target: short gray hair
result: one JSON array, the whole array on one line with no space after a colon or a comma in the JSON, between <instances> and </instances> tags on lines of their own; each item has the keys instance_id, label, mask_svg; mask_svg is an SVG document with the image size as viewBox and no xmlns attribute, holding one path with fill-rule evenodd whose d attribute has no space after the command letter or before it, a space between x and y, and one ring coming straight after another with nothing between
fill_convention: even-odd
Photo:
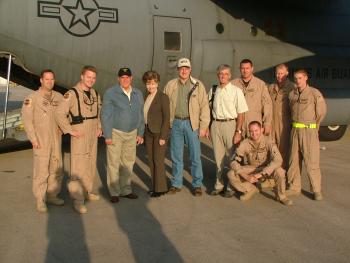
<instances>
[{"instance_id":1,"label":"short gray hair","mask_svg":"<svg viewBox=\"0 0 350 263\"><path fill-rule=\"evenodd\" d=\"M230 73L232 73L231 66L227 64L220 64L217 68L217 74L219 74L222 70L229 69L230 71Z\"/></svg>"}]
</instances>

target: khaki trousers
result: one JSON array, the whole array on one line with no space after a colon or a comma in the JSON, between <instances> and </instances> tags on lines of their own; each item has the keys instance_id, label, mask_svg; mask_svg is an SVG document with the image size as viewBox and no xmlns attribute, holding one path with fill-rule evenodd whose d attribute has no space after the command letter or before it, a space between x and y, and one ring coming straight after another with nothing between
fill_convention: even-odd
<instances>
[{"instance_id":1,"label":"khaki trousers","mask_svg":"<svg viewBox=\"0 0 350 263\"><path fill-rule=\"evenodd\" d=\"M85 122L80 126L73 127L76 129L82 131L84 135L82 137L78 138L71 136L71 173L69 181L67 185L69 192L73 199L77 202L83 202L85 198L85 193L91 193L93 189L93 184L96 174L96 169L97 149L98 139L96 135L97 130L97 126L95 122L89 120Z\"/></svg>"},{"instance_id":2,"label":"khaki trousers","mask_svg":"<svg viewBox=\"0 0 350 263\"><path fill-rule=\"evenodd\" d=\"M237 174L232 170L231 169L228 173L228 177L231 185L237 190L243 193L246 193L255 190L257 187L253 184L247 181L241 176L239 175L242 174L247 174L247 175L261 172L262 169L259 169L255 167L247 165L243 167L241 171L240 174ZM285 170L282 168L277 168L273 173L272 175L275 183L275 189L279 200L283 200L286 199L285 188L286 188L285 179Z\"/></svg>"},{"instance_id":3,"label":"khaki trousers","mask_svg":"<svg viewBox=\"0 0 350 263\"><path fill-rule=\"evenodd\" d=\"M287 124L279 123L278 126L274 126L273 129L272 134L272 138L275 142L280 152L283 159L283 161L282 168L286 170L288 169L289 158L290 148L290 125L288 126Z\"/></svg>"},{"instance_id":4,"label":"khaki trousers","mask_svg":"<svg viewBox=\"0 0 350 263\"><path fill-rule=\"evenodd\" d=\"M319 163L320 155L320 148L319 144L318 131L317 129L297 128L293 128L291 132L291 150L289 162L289 167L287 175L288 181L290 185L289 189L300 192L301 190L301 176L302 160L303 158L306 168L308 177L310 181L311 191L316 192L321 192L321 175Z\"/></svg>"},{"instance_id":5,"label":"khaki trousers","mask_svg":"<svg viewBox=\"0 0 350 263\"><path fill-rule=\"evenodd\" d=\"M224 186L223 173L225 165L229 166L230 160L234 153L235 148L232 141L235 132L236 126L236 120L224 122L213 121L210 130L211 138L213 146L214 156L216 164L216 181L214 186L215 190L223 190Z\"/></svg>"},{"instance_id":6,"label":"khaki trousers","mask_svg":"<svg viewBox=\"0 0 350 263\"><path fill-rule=\"evenodd\" d=\"M167 192L167 183L165 171L165 165L164 161L165 159L166 149L167 143L161 146L159 145L160 133L152 133L146 126L145 131L145 143L147 151L148 158L152 179L152 190L156 192Z\"/></svg>"},{"instance_id":7,"label":"khaki trousers","mask_svg":"<svg viewBox=\"0 0 350 263\"><path fill-rule=\"evenodd\" d=\"M46 200L46 195L55 197L59 193L61 189L62 180L63 176L62 170L62 166L61 147L57 145L45 146L47 145L41 145L41 149L34 149L33 152L34 157L33 170L33 193L35 197L38 201ZM52 147L48 152L47 147ZM46 148L44 154L41 152L45 149L42 148ZM56 149L57 146L60 149Z\"/></svg>"},{"instance_id":8,"label":"khaki trousers","mask_svg":"<svg viewBox=\"0 0 350 263\"><path fill-rule=\"evenodd\" d=\"M109 191L111 196L117 196L130 194L132 192L131 187L131 176L133 172L133 168L136 158L136 141L137 131L136 129L128 133L113 129L112 135L112 139L113 143L111 145L107 145L107 183Z\"/></svg>"}]
</instances>

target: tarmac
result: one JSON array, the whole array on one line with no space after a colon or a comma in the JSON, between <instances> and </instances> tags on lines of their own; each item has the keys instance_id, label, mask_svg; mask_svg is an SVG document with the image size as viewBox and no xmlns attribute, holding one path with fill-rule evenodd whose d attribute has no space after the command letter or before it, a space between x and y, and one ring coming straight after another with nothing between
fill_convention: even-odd
<instances>
[{"instance_id":1,"label":"tarmac","mask_svg":"<svg viewBox=\"0 0 350 263\"><path fill-rule=\"evenodd\" d=\"M350 262L350 143L350 133L349 129L340 141L321 143L321 166L324 200L319 202L312 200L307 177L303 173L303 191L301 196L293 198L294 206L286 207L275 201L271 190L265 190L244 204L236 198L212 197L206 191L202 197L194 197L191 193L191 178L188 172L188 160L184 178L184 186L181 192L174 195L168 195L154 199L148 197L147 192L151 184L144 146L138 146L138 156L132 180L133 191L140 196L137 200L122 199L118 204L111 204L105 185L106 179L106 155L103 143L99 143L98 166L99 176L96 180L96 191L103 197L99 201L87 203L88 214L80 215L74 211L65 184L60 195L67 203L62 207L49 206L48 214L41 214L36 211L34 198L31 191L32 175L32 150L27 148L0 154L0 262L43 262L50 263L75 262L102 262L167 262L219 263L230 262ZM213 188L215 177L215 169L212 150L208 141L202 141L202 158L204 174L204 189L210 192ZM69 170L69 153L64 151L65 179ZM166 162L167 176L171 175L171 163L168 157Z\"/></svg>"}]
</instances>

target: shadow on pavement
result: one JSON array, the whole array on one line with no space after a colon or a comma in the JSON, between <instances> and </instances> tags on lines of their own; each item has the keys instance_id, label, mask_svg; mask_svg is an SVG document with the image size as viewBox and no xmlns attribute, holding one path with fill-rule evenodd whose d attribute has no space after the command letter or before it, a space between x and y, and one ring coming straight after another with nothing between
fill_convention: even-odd
<instances>
[{"instance_id":1,"label":"shadow on pavement","mask_svg":"<svg viewBox=\"0 0 350 263\"><path fill-rule=\"evenodd\" d=\"M59 207L50 206L48 211L48 222L47 227L48 245L45 259L45 263L63 263L61 262L87 263L91 262L89 250L86 241L85 231L81 215L77 213L72 209L66 209ZM66 187L66 181L68 177L68 173L64 172L64 179L62 184L63 188L60 195L65 197L65 206L71 207L73 206Z\"/></svg>"},{"instance_id":2,"label":"shadow on pavement","mask_svg":"<svg viewBox=\"0 0 350 263\"><path fill-rule=\"evenodd\" d=\"M184 262L184 261L173 244L164 233L159 222L151 212L147 206L149 199L145 190L136 184L132 184L133 193L134 192L139 195L139 198L135 200L131 200L121 197L119 203L115 204L110 203L114 210L116 219L117 227L121 229L127 236L129 241L129 245L133 255L134 260L129 260L136 262ZM106 151L105 146L100 144L99 146L98 159L97 161L100 178L105 189L106 189ZM150 177L139 165L135 165L134 172L140 179L144 183L149 187L151 183ZM145 150L141 145L137 151L142 160L145 160ZM109 204L109 195L101 193L101 195Z\"/></svg>"}]
</instances>

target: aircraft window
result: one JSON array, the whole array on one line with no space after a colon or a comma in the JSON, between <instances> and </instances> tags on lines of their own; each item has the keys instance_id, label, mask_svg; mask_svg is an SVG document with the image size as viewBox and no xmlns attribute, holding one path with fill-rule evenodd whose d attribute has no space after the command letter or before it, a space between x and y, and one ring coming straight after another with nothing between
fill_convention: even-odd
<instances>
[{"instance_id":1,"label":"aircraft window","mask_svg":"<svg viewBox=\"0 0 350 263\"><path fill-rule=\"evenodd\" d=\"M179 32L164 32L164 50L171 51L181 51L181 33Z\"/></svg>"},{"instance_id":2,"label":"aircraft window","mask_svg":"<svg viewBox=\"0 0 350 263\"><path fill-rule=\"evenodd\" d=\"M222 23L218 23L216 26L216 31L220 34L222 34L224 31L224 27Z\"/></svg>"}]
</instances>

